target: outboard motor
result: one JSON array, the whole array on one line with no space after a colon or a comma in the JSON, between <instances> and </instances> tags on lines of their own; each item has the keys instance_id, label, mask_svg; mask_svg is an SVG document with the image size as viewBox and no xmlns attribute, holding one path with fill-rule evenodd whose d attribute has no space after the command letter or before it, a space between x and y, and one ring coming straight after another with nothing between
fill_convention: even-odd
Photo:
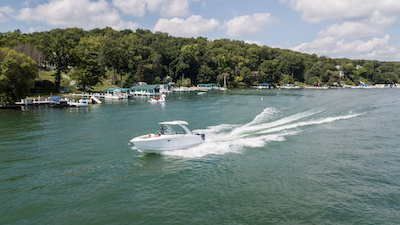
<instances>
[{"instance_id":1,"label":"outboard motor","mask_svg":"<svg viewBox=\"0 0 400 225\"><path fill-rule=\"evenodd\" d=\"M205 141L205 134L201 133L202 134L196 133L194 134L199 135L202 137L203 141Z\"/></svg>"}]
</instances>

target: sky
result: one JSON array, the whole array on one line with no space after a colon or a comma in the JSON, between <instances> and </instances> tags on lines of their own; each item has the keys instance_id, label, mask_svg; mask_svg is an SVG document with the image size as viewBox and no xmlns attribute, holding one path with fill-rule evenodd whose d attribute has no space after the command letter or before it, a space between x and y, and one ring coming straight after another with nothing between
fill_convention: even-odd
<instances>
[{"instance_id":1,"label":"sky","mask_svg":"<svg viewBox=\"0 0 400 225\"><path fill-rule=\"evenodd\" d=\"M175 37L205 37L209 40L225 38L274 47L334 58L364 59L384 61L400 61L400 0L267 0L246 0L242 1L228 0L0 0L0 32L19 30L24 33L47 31L57 28L65 28L76 27L88 30L99 28L111 27L116 30L130 29L134 31L138 29L148 29L154 32L158 31L166 32Z\"/></svg>"}]
</instances>

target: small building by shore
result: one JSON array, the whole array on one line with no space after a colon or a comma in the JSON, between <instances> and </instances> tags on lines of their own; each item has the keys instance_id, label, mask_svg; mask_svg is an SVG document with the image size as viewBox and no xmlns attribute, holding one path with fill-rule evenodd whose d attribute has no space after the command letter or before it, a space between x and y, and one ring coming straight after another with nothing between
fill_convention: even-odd
<instances>
[{"instance_id":1,"label":"small building by shore","mask_svg":"<svg viewBox=\"0 0 400 225\"><path fill-rule=\"evenodd\" d=\"M130 88L131 92L135 94L154 95L169 93L171 93L173 89L172 86L171 86L167 84L154 84L152 85L139 85L133 86Z\"/></svg>"}]
</instances>

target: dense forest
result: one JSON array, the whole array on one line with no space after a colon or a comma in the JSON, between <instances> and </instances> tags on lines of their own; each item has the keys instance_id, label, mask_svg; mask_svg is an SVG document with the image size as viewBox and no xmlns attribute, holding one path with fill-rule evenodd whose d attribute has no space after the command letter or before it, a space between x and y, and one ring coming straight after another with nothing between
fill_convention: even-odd
<instances>
[{"instance_id":1,"label":"dense forest","mask_svg":"<svg viewBox=\"0 0 400 225\"><path fill-rule=\"evenodd\" d=\"M385 62L366 60L334 59L327 57L307 54L281 49L244 43L243 41L226 39L208 40L202 37L194 38L187 38L173 37L165 33L139 29L135 31L130 30L116 31L110 28L98 29L87 31L78 28L56 29L49 31L24 34L19 31L0 33L0 48L12 49L19 53L23 53L35 61L38 70L55 70L55 86L59 88L61 74L68 72L83 88L87 85L94 85L102 79L108 79L113 83L121 87L130 87L134 82L161 83L172 81L178 86L188 86L203 83L222 83L225 76L230 87L243 87L265 83L271 83L275 85L289 83L297 83L309 85L335 85L340 84L357 85L361 82L373 84L378 83L392 84L400 82L400 62ZM4 68L0 74L3 78ZM1 63L3 68L4 56Z\"/></svg>"}]
</instances>

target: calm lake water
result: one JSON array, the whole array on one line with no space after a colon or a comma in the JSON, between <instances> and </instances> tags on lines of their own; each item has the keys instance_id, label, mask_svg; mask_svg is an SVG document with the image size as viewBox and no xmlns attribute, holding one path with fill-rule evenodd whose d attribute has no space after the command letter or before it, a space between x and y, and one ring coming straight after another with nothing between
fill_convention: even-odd
<instances>
[{"instance_id":1,"label":"calm lake water","mask_svg":"<svg viewBox=\"0 0 400 225\"><path fill-rule=\"evenodd\" d=\"M400 90L393 89L351 90L275 90L251 90L211 91L204 95L193 93L175 93L168 95L166 104L151 104L147 102L148 98L109 102L80 109L72 108L32 107L25 111L0 111L0 224L400 224ZM127 144L131 138L157 130L161 121L184 120L189 123L189 128L206 133L206 142L190 149L173 151L164 155L144 154Z\"/></svg>"}]
</instances>

